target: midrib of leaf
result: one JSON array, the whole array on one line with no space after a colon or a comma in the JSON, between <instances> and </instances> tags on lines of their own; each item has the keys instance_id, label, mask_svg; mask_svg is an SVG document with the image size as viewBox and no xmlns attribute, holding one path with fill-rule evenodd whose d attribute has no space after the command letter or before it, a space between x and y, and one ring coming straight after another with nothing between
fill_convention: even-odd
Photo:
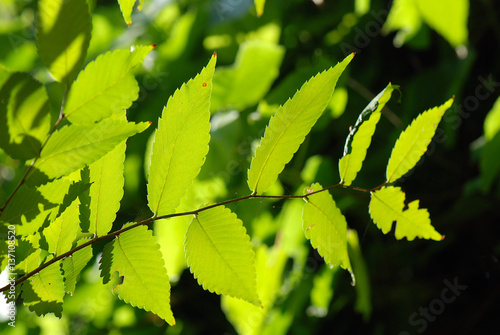
<instances>
[{"instance_id":1,"label":"midrib of leaf","mask_svg":"<svg viewBox=\"0 0 500 335\"><path fill-rule=\"evenodd\" d=\"M235 276L235 277L240 279L241 281L240 285L243 283L244 286L244 280L238 276L238 275L235 271L226 260L220 252L213 241L212 240L209 235L201 224L197 217L195 219L196 221L203 231L213 247L217 253L224 262L226 265ZM247 290L251 290L248 288L247 286Z\"/></svg>"},{"instance_id":2,"label":"midrib of leaf","mask_svg":"<svg viewBox=\"0 0 500 335\"><path fill-rule=\"evenodd\" d=\"M338 236L340 236L340 232L338 230L336 226L333 222L323 210L311 201L308 202L313 205L323 216L325 216L330 223L333 227ZM347 249L347 244L342 241L344 240L340 239L341 244L343 248L343 249Z\"/></svg>"},{"instance_id":3,"label":"midrib of leaf","mask_svg":"<svg viewBox=\"0 0 500 335\"><path fill-rule=\"evenodd\" d=\"M255 186L255 191L257 194L258 187L264 168L266 167L270 157L271 156L280 140L285 133L286 131L292 124L295 120L311 103L313 99L310 99L301 111L297 113L296 114L290 122L285 127L285 128L280 134L277 141L275 141L275 144L270 151L266 158L258 175L258 177ZM317 94L313 97L315 98L320 94ZM291 101L293 100L288 100Z\"/></svg>"},{"instance_id":4,"label":"midrib of leaf","mask_svg":"<svg viewBox=\"0 0 500 335\"><path fill-rule=\"evenodd\" d=\"M118 242L118 244L122 252L130 267L134 272L136 276L136 277L140 278L141 282L148 292L150 297L154 296L153 295L150 291L149 289L149 285L147 285L143 279L135 269L135 268L128 257L123 248L120 242L120 238L119 237L116 239ZM126 274L123 274L124 278L124 282L126 280L125 275ZM118 284L117 287L119 286Z\"/></svg>"},{"instance_id":5,"label":"midrib of leaf","mask_svg":"<svg viewBox=\"0 0 500 335\"><path fill-rule=\"evenodd\" d=\"M101 174L100 172L99 179L97 197L95 214L94 227L94 233L96 237L97 235L97 227L98 229L97 219L99 211L99 206L101 197L102 179L103 176L102 171L102 166L104 165L104 161L101 161L100 165L101 169Z\"/></svg>"},{"instance_id":6,"label":"midrib of leaf","mask_svg":"<svg viewBox=\"0 0 500 335\"><path fill-rule=\"evenodd\" d=\"M103 89L102 90L97 92L95 95L88 99L86 99L86 102L77 107L73 109L69 115L73 114L88 104L92 102L96 99L101 96L112 87L116 86L115 85L129 74L129 68L128 70L124 72L123 71L124 75L118 78L108 86ZM67 114L66 117L68 116Z\"/></svg>"}]
</instances>

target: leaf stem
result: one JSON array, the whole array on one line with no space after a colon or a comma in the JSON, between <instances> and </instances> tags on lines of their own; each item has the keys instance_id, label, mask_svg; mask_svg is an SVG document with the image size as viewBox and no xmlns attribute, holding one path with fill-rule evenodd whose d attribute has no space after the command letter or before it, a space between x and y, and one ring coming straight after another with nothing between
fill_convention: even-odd
<instances>
[{"instance_id":1,"label":"leaf stem","mask_svg":"<svg viewBox=\"0 0 500 335\"><path fill-rule=\"evenodd\" d=\"M85 243L74 248L58 256L53 258L35 269L27 273L23 276L15 281L15 286L25 281L47 267L71 255L77 251L101 241L115 237L126 231L130 230L139 226L146 225L158 220L167 219L175 217L191 215L196 215L203 211L205 211L217 207L250 199L305 199L314 194L340 187L348 188L359 191L370 192L379 188L387 184L386 182L372 189L368 189L351 186L347 186L342 184L338 184L327 187L320 190L302 195L259 195L254 192L249 195L240 197L209 205L195 210L159 216L154 216L108 234L94 238ZM0 289L0 292L4 292L10 288L10 283Z\"/></svg>"}]
</instances>

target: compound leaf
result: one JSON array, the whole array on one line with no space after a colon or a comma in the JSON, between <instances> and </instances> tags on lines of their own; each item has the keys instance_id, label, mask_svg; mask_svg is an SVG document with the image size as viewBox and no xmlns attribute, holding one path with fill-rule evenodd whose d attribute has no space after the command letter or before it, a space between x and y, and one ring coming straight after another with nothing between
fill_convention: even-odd
<instances>
[{"instance_id":1,"label":"compound leaf","mask_svg":"<svg viewBox=\"0 0 500 335\"><path fill-rule=\"evenodd\" d=\"M172 213L179 204L187 189L199 172L208 152L208 145L210 138L210 99L212 87L212 79L215 68L216 58L215 53L207 66L194 78L187 82L170 97L159 121L152 148L151 162L149 167L148 200L149 207L156 216Z\"/></svg>"},{"instance_id":2,"label":"compound leaf","mask_svg":"<svg viewBox=\"0 0 500 335\"><path fill-rule=\"evenodd\" d=\"M187 263L198 282L203 288L215 293L240 298L258 306L262 305L257 292L256 279L255 254L253 250L253 246L242 222L228 209L221 206L200 212L190 223L185 239L185 250Z\"/></svg>"},{"instance_id":3,"label":"compound leaf","mask_svg":"<svg viewBox=\"0 0 500 335\"><path fill-rule=\"evenodd\" d=\"M40 152L41 146L45 139L51 127L51 120L49 104L47 93L43 85L28 74L24 73L12 73L0 89L0 147L11 157L16 159L27 160L33 158Z\"/></svg>"},{"instance_id":4,"label":"compound leaf","mask_svg":"<svg viewBox=\"0 0 500 335\"><path fill-rule=\"evenodd\" d=\"M306 238L310 240L312 245L331 267L340 265L344 269L348 270L351 274L354 282L354 278L347 250L347 223L345 218L336 205L336 204L328 191L316 193L308 196L303 211L303 227ZM315 182L308 191L314 192L322 190L322 186Z\"/></svg>"},{"instance_id":5,"label":"compound leaf","mask_svg":"<svg viewBox=\"0 0 500 335\"><path fill-rule=\"evenodd\" d=\"M74 80L84 63L91 35L92 28L88 5L85 0L41 0L39 3L39 13L37 23L37 33L36 35L39 53L43 62L48 68L54 78L58 81L68 85Z\"/></svg>"},{"instance_id":6,"label":"compound leaf","mask_svg":"<svg viewBox=\"0 0 500 335\"><path fill-rule=\"evenodd\" d=\"M291 159L315 123L329 103L338 79L353 57L353 53L335 66L313 77L301 87L297 93L276 111L275 115L271 117L270 121L253 158L248 173L248 185L254 193L261 194L268 189Z\"/></svg>"},{"instance_id":7,"label":"compound leaf","mask_svg":"<svg viewBox=\"0 0 500 335\"><path fill-rule=\"evenodd\" d=\"M452 98L442 105L428 110L419 115L400 135L392 151L387 167L386 174L387 182L391 183L397 180L405 174L415 166L425 152L436 131L438 125L444 113L452 104L454 99Z\"/></svg>"},{"instance_id":8,"label":"compound leaf","mask_svg":"<svg viewBox=\"0 0 500 335\"><path fill-rule=\"evenodd\" d=\"M111 118L107 118L95 124L89 125L68 125L55 132L50 138L42 150L40 155L40 159L36 161L35 167L50 178L55 178L66 175L96 161L110 151L125 139L137 133L144 131L151 124L144 122L136 124L132 122L128 122Z\"/></svg>"},{"instance_id":9,"label":"compound leaf","mask_svg":"<svg viewBox=\"0 0 500 335\"><path fill-rule=\"evenodd\" d=\"M102 236L107 234L111 229L117 213L120 207L120 202L124 193L123 189L124 185L124 166L126 145L126 141L123 141L112 150L98 160L88 166L90 168L82 170L82 180L91 184L88 195L85 202L88 206L87 217L85 217L85 226L84 230L97 236Z\"/></svg>"},{"instance_id":10,"label":"compound leaf","mask_svg":"<svg viewBox=\"0 0 500 335\"><path fill-rule=\"evenodd\" d=\"M77 280L77 277L92 257L92 247L85 247L75 252L71 255L65 258L62 262L62 268L64 273L65 287L65 291L71 294L75 293L75 288ZM77 241L77 247L89 241L87 238L83 238Z\"/></svg>"},{"instance_id":11,"label":"compound leaf","mask_svg":"<svg viewBox=\"0 0 500 335\"><path fill-rule=\"evenodd\" d=\"M394 89L398 88L398 86L389 84L386 88L377 95L360 114L355 125L350 131L345 144L343 157L339 161L339 170L342 184L351 185L361 168L366 155L367 150L371 143L372 137L375 131L376 126L380 118L382 109L389 100Z\"/></svg>"},{"instance_id":12,"label":"compound leaf","mask_svg":"<svg viewBox=\"0 0 500 335\"><path fill-rule=\"evenodd\" d=\"M122 233L105 246L101 260L101 275L105 284L110 280L111 274L117 271L123 279L122 283L117 285L113 290L121 300L133 306L138 307L156 314L171 325L176 324L170 306L170 285L169 280L162 256L155 238L146 226L139 226ZM124 228L132 224L128 223Z\"/></svg>"},{"instance_id":13,"label":"compound leaf","mask_svg":"<svg viewBox=\"0 0 500 335\"><path fill-rule=\"evenodd\" d=\"M416 238L432 239L438 241L442 240L444 237L437 232L431 224L428 211L424 208L419 208L419 200L415 200L409 204L407 209L404 210L405 193L398 187L388 186L390 187L384 187L376 191L371 193L371 199L369 207L370 216L378 227L385 235L391 230L393 222L396 221L395 235L396 239L401 239L405 236L410 241Z\"/></svg>"},{"instance_id":14,"label":"compound leaf","mask_svg":"<svg viewBox=\"0 0 500 335\"><path fill-rule=\"evenodd\" d=\"M69 93L67 101L65 106L64 113L68 120L75 124L90 124L109 116L129 108L138 97L139 93L139 87L137 82L131 71L136 67L141 64L146 55L153 49L153 46L136 46L131 50L121 49L106 53L99 56L92 62L87 65L84 70L80 72Z\"/></svg>"}]
</instances>

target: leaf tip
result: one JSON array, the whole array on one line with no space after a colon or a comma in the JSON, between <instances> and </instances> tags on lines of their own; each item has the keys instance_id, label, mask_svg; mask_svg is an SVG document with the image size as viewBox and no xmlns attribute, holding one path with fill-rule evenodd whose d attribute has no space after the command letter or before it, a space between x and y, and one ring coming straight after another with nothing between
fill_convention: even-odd
<instances>
[{"instance_id":1,"label":"leaf tip","mask_svg":"<svg viewBox=\"0 0 500 335\"><path fill-rule=\"evenodd\" d=\"M445 235L441 235L440 241L441 239L441 241L445 239Z\"/></svg>"},{"instance_id":2,"label":"leaf tip","mask_svg":"<svg viewBox=\"0 0 500 335\"><path fill-rule=\"evenodd\" d=\"M353 58L356 54L356 52L353 52L351 54Z\"/></svg>"},{"instance_id":3,"label":"leaf tip","mask_svg":"<svg viewBox=\"0 0 500 335\"><path fill-rule=\"evenodd\" d=\"M153 44L151 45L152 49L156 48L157 46L156 42L155 44Z\"/></svg>"}]
</instances>

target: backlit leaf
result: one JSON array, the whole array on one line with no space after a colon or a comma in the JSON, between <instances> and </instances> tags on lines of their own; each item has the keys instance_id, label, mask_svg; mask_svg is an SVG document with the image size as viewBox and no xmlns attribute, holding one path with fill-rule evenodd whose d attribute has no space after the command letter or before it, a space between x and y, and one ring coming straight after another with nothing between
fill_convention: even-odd
<instances>
[{"instance_id":1,"label":"backlit leaf","mask_svg":"<svg viewBox=\"0 0 500 335\"><path fill-rule=\"evenodd\" d=\"M55 254L57 256L70 250L78 232L80 230L79 209L80 201L76 198L62 213L43 230L43 235L44 235L48 245L48 251Z\"/></svg>"},{"instance_id":2,"label":"backlit leaf","mask_svg":"<svg viewBox=\"0 0 500 335\"><path fill-rule=\"evenodd\" d=\"M96 124L88 125L68 125L60 129L53 134L47 142L41 152L40 159L36 161L35 167L50 178L55 178L66 175L83 167L94 162L116 147L121 142L132 135L144 131L150 124L145 122L136 124L132 122L120 121L113 119L107 118Z\"/></svg>"},{"instance_id":3,"label":"backlit leaf","mask_svg":"<svg viewBox=\"0 0 500 335\"><path fill-rule=\"evenodd\" d=\"M324 191L308 196L303 212L303 227L306 238L310 240L313 247L317 249L319 253L331 267L336 266L340 266L344 269L348 270L354 278L347 250L347 223L345 218L336 205L335 202L328 191ZM318 191L322 189L321 185L314 183L310 189L314 192Z\"/></svg>"},{"instance_id":4,"label":"backlit leaf","mask_svg":"<svg viewBox=\"0 0 500 335\"><path fill-rule=\"evenodd\" d=\"M355 54L351 54L334 67L317 75L304 84L298 92L281 107L277 111L270 121L253 158L248 173L248 185L254 193L261 194L268 189L291 159L329 102L338 79Z\"/></svg>"},{"instance_id":5,"label":"backlit leaf","mask_svg":"<svg viewBox=\"0 0 500 335\"><path fill-rule=\"evenodd\" d=\"M37 23L37 32L36 36L39 53L43 62L49 69L53 77L58 81L68 85L74 80L84 63L91 35L92 28L88 5L85 0L41 0L38 2L39 12Z\"/></svg>"},{"instance_id":6,"label":"backlit leaf","mask_svg":"<svg viewBox=\"0 0 500 335\"><path fill-rule=\"evenodd\" d=\"M273 82L279 74L279 70L284 54L284 48L273 43L256 40L242 43L238 51L234 65L227 67L217 68L213 80L213 94L211 104L211 110L215 111L221 108L229 107L241 110L252 105L257 104L269 90Z\"/></svg>"},{"instance_id":7,"label":"backlit leaf","mask_svg":"<svg viewBox=\"0 0 500 335\"><path fill-rule=\"evenodd\" d=\"M378 227L386 235L391 229L393 224L396 220L395 236L397 240L406 237L410 241L416 238L432 239L438 241L442 240L444 237L435 230L431 223L427 209L423 208L419 208L419 199L408 204L408 208L404 210L405 193L398 187L388 186L371 193L371 199L369 207L370 216Z\"/></svg>"},{"instance_id":8,"label":"backlit leaf","mask_svg":"<svg viewBox=\"0 0 500 335\"><path fill-rule=\"evenodd\" d=\"M153 46L135 46L131 50L121 49L106 53L99 56L92 62L87 65L84 70L80 72L69 93L67 101L64 109L64 113L68 120L75 124L90 124L109 116L129 108L139 95L139 87L137 82L131 71L136 67L141 64L146 55L153 49Z\"/></svg>"},{"instance_id":9,"label":"backlit leaf","mask_svg":"<svg viewBox=\"0 0 500 335\"><path fill-rule=\"evenodd\" d=\"M82 170L82 180L91 184L88 194L84 198L88 209L85 216L85 223L83 226L85 231L100 236L106 235L111 229L117 213L120 207L120 202L123 196L124 178L124 165L126 145L126 141L123 141L112 150L98 160L89 165L88 169Z\"/></svg>"},{"instance_id":10,"label":"backlit leaf","mask_svg":"<svg viewBox=\"0 0 500 335\"><path fill-rule=\"evenodd\" d=\"M255 0L255 6L257 14L259 17L263 15L265 4L266 0Z\"/></svg>"},{"instance_id":11,"label":"backlit leaf","mask_svg":"<svg viewBox=\"0 0 500 335\"><path fill-rule=\"evenodd\" d=\"M170 97L158 123L158 127L155 133L149 170L148 195L148 204L153 213L158 216L172 213L179 204L187 189L199 172L208 152L208 145L210 138L210 110L210 100L212 85L212 77L215 69L216 55L214 55L207 66L197 76L186 83Z\"/></svg>"},{"instance_id":12,"label":"backlit leaf","mask_svg":"<svg viewBox=\"0 0 500 335\"><path fill-rule=\"evenodd\" d=\"M252 244L243 224L229 209L219 206L199 213L190 223L185 240L185 248L187 263L198 282L205 289L218 294L227 295L245 300L257 306L261 304L257 291L256 282L255 255Z\"/></svg>"},{"instance_id":13,"label":"backlit leaf","mask_svg":"<svg viewBox=\"0 0 500 335\"><path fill-rule=\"evenodd\" d=\"M162 256L155 238L146 226L139 226L121 234L105 246L101 260L101 275L105 284L110 280L111 274L118 270L119 277L123 277L123 282L115 287L113 291L120 299L129 304L154 313L171 325L176 324L170 306L170 285L169 280Z\"/></svg>"},{"instance_id":14,"label":"backlit leaf","mask_svg":"<svg viewBox=\"0 0 500 335\"><path fill-rule=\"evenodd\" d=\"M371 143L372 137L375 131L376 126L380 118L382 109L391 97L392 92L397 86L389 84L386 88L377 95L360 114L354 126L350 131L345 144L343 157L339 161L339 167L341 182L346 185L351 185L361 168L366 155L367 150Z\"/></svg>"},{"instance_id":15,"label":"backlit leaf","mask_svg":"<svg viewBox=\"0 0 500 335\"><path fill-rule=\"evenodd\" d=\"M123 15L125 22L130 26L132 22L131 17L131 16L136 0L118 0L119 6L120 4L120 9ZM143 3L144 0L140 0L138 6L138 10L141 10Z\"/></svg>"},{"instance_id":16,"label":"backlit leaf","mask_svg":"<svg viewBox=\"0 0 500 335\"><path fill-rule=\"evenodd\" d=\"M23 292L22 296L25 304L31 311L35 311L37 315L43 315L52 311L57 316L61 316L64 293L64 282L60 267L60 262L57 262L44 269L24 283L22 288Z\"/></svg>"},{"instance_id":17,"label":"backlit leaf","mask_svg":"<svg viewBox=\"0 0 500 335\"><path fill-rule=\"evenodd\" d=\"M65 258L62 262L62 268L64 275L65 287L65 291L72 294L75 292L75 288L78 276L90 260L92 257L92 248L89 246L75 252L71 255ZM77 247L89 241L89 239L83 238L77 241Z\"/></svg>"},{"instance_id":18,"label":"backlit leaf","mask_svg":"<svg viewBox=\"0 0 500 335\"><path fill-rule=\"evenodd\" d=\"M0 89L0 147L11 157L16 159L27 160L33 158L40 152L41 146L45 139L51 127L51 117L49 111L49 103L46 90L42 84L41 84L28 74L24 73L12 73Z\"/></svg>"},{"instance_id":19,"label":"backlit leaf","mask_svg":"<svg viewBox=\"0 0 500 335\"><path fill-rule=\"evenodd\" d=\"M424 112L414 119L411 125L406 128L400 135L392 151L387 167L386 174L387 182L391 183L399 179L416 165L425 152L435 133L438 125L444 113L453 104L453 98L442 105L428 110Z\"/></svg>"}]
</instances>

